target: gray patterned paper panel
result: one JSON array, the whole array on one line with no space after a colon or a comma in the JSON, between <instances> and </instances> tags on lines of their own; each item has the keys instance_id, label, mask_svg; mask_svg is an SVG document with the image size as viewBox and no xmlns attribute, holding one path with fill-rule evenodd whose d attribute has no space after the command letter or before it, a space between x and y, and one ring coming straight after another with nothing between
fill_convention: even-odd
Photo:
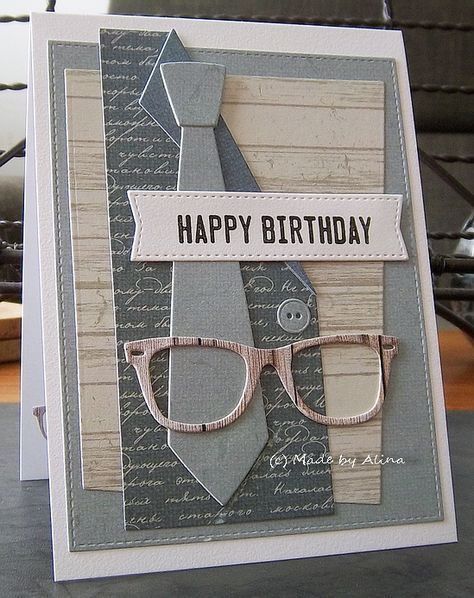
<instances>
[{"instance_id":1,"label":"gray patterned paper panel","mask_svg":"<svg viewBox=\"0 0 474 598\"><path fill-rule=\"evenodd\" d=\"M128 259L135 229L126 193L129 189L174 189L177 183L178 148L139 105L138 100L166 36L165 34L106 30L101 33L101 43L107 166L116 321L124 479L125 520L127 529L151 529L324 515L334 512L329 465L307 467L301 462L285 469L273 469L271 457L291 444L292 453L307 453L316 459L328 451L327 430L303 417L283 391L277 375L265 369L261 379L270 440L244 482L224 508L209 495L175 456L166 443L167 431L157 424L146 408L132 367L127 367L123 355L123 341L169 335L171 292L171 263L133 263ZM318 332L314 295L285 264L246 263L241 265L255 344L262 347L276 347L301 338L316 336ZM301 356L295 376L299 389L324 413L324 398L319 353ZM303 334L292 335L283 331L276 319L277 306L290 297L301 299L311 309L312 321ZM159 401L167 396L167 358L156 358L152 363L155 395Z\"/></svg>"}]
</instances>

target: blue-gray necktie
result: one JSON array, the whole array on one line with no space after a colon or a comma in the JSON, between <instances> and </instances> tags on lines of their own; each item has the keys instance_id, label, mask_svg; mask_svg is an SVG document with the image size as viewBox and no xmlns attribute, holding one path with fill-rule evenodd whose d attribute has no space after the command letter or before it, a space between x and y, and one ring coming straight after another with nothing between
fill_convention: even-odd
<instances>
[{"instance_id":1,"label":"blue-gray necktie","mask_svg":"<svg viewBox=\"0 0 474 598\"><path fill-rule=\"evenodd\" d=\"M214 132L219 116L225 70L224 66L194 62L162 63L161 72L170 103L181 133L178 191L224 191L225 187ZM239 262L175 262L173 266L171 336L194 336L218 338L253 345L253 338ZM261 391L259 387L248 409L234 424L222 430L199 434L186 434L168 431L169 445L183 463L219 503L225 504L243 481L268 440L268 434ZM245 379L245 366L240 357L229 352L212 349L180 349L170 351L168 416L174 420L196 423L217 419L232 412L241 395Z\"/></svg>"}]
</instances>

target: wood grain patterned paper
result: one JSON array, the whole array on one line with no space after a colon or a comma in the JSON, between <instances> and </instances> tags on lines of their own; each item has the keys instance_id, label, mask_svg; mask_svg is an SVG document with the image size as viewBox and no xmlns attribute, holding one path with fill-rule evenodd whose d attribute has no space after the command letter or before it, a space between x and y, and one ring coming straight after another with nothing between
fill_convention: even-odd
<instances>
[{"instance_id":1,"label":"wood grain patterned paper","mask_svg":"<svg viewBox=\"0 0 474 598\"><path fill-rule=\"evenodd\" d=\"M109 234L102 127L100 78L96 72L70 70L65 72L67 108L69 183L77 331L79 390L81 422L81 451L83 488L93 490L122 490L121 466L115 332L111 268L109 253Z\"/></svg>"},{"instance_id":2,"label":"wood grain patterned paper","mask_svg":"<svg viewBox=\"0 0 474 598\"><path fill-rule=\"evenodd\" d=\"M376 81L319 81L254 77L228 77L223 98L222 113L262 191L379 193L384 191L384 84ZM383 263L302 263L317 293L320 335L354 332L383 333ZM335 502L379 503L381 498L381 471L379 465L362 465L361 455L380 454L382 442L381 416L350 431L329 427L330 451L336 458L332 467ZM346 400L350 409L354 385L362 379L358 369L351 375L340 376L340 366L332 354L323 351L323 374L328 414ZM365 372L367 389L373 386L372 378L377 376L377 362L374 357L371 365ZM339 455L358 459L353 469L339 464Z\"/></svg>"},{"instance_id":3,"label":"wood grain patterned paper","mask_svg":"<svg viewBox=\"0 0 474 598\"><path fill-rule=\"evenodd\" d=\"M293 139L286 137L286 146L273 137L268 145L257 147L251 138L252 128L239 128L237 115L245 116L244 121L257 119L249 113L259 102L271 109L273 99L275 106L297 100L288 96L288 81L268 78L228 77L224 98L223 112L230 127L263 190L326 191L343 191L374 192L383 190L383 85L376 82L345 82L337 81L307 82L297 88L299 94L304 86L312 98L301 108L327 110L336 115L333 125L347 130L349 121L338 116L337 110L350 109L375 113L378 133L372 129L370 145L353 151L344 145L337 145L343 137L342 132L325 140L329 145L322 149L313 145L291 154ZM382 332L382 306L381 265L364 264L358 274L352 264L348 273L343 264L337 264L342 276L330 278L324 263L314 268L306 267L317 289L320 306L321 335L350 330ZM72 179L71 188L74 194L77 237L74 241L79 253L80 233L80 211L87 211L87 192L95 188L104 193L102 145L100 129L100 83L96 73L79 72L70 74L68 107L70 112L69 147ZM84 384L81 391L83 473L85 487L118 490L121 486L121 477L118 440L118 420L115 410L104 409L103 418L94 417L94 410L101 395L97 388L88 395ZM380 474L378 466L366 467L360 473L333 466L336 501L359 502L378 502L380 495ZM376 451L380 446L380 423L376 421L361 426L361 432L354 436L346 431L329 429L332 453L359 454ZM328 402L342 390L337 383L337 370L331 370L331 364L325 363L325 382L328 386ZM314 180L305 175L296 177L311 156L326 172L323 182L314 167L310 169ZM96 364L104 364L102 357L110 354L110 333L96 339L103 354L96 353ZM110 280L110 265L95 259L102 281ZM108 231L104 227L101 237L97 213L90 213L89 217L101 239L108 240ZM87 299L79 281L78 314L87 309ZM95 314L105 312L107 301L100 297L92 309ZM84 355L79 354L79 363L94 357L84 342ZM79 118L74 126L74 114L81 114L85 108L91 116L89 121ZM108 389L109 406L116 400L116 387ZM342 307L334 312L334 302L338 296ZM288 155L293 155L293 162L288 165ZM79 260L76 266L78 279L80 275ZM286 155L277 168L274 163ZM347 305L353 305L352 312L347 312ZM106 325L112 314L105 314ZM279 118L277 110L270 118ZM353 283L347 285L348 274ZM95 311L102 301L102 310ZM367 304L373 306L369 312L366 308ZM87 316L83 322L87 331ZM316 134L307 138L316 140ZM331 263L329 271L335 271Z\"/></svg>"}]
</instances>

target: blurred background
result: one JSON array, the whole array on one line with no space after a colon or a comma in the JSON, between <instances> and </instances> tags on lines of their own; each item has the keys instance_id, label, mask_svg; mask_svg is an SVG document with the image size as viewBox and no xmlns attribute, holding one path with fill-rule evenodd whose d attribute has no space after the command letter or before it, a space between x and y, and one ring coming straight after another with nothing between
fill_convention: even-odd
<instances>
[{"instance_id":1,"label":"blurred background","mask_svg":"<svg viewBox=\"0 0 474 598\"><path fill-rule=\"evenodd\" d=\"M0 83L14 83L27 81L27 65L29 30L28 23L18 22L0 23ZM11 147L25 137L26 95L25 91L16 91L5 90L0 93L0 151ZM109 0L64 0L56 3L56 10L63 13L84 14L107 13L109 6ZM45 0L1 0L0 5L0 16L6 15L15 16L27 15L31 12L43 12L48 4ZM23 159L12 160L0 169L0 177L13 176L23 176Z\"/></svg>"},{"instance_id":2,"label":"blurred background","mask_svg":"<svg viewBox=\"0 0 474 598\"><path fill-rule=\"evenodd\" d=\"M449 355L459 361L466 357L468 370L472 371L472 346L467 339L474 332L474 246L473 197L474 79L472 60L474 53L474 2L470 0L429 0L422 2L407 0L285 0L60 0L2 0L0 7L0 179L0 320L5 309L5 299L18 303L21 297L22 211L27 64L29 27L26 15L31 11L54 10L59 13L112 13L267 21L315 25L365 27L402 29L406 44L422 176L437 313L444 317L438 323L449 332L459 333L458 344L449 345ZM10 345L3 352L3 360L17 357ZM18 305L14 316L19 321ZM2 339L0 327L0 361Z\"/></svg>"}]
</instances>

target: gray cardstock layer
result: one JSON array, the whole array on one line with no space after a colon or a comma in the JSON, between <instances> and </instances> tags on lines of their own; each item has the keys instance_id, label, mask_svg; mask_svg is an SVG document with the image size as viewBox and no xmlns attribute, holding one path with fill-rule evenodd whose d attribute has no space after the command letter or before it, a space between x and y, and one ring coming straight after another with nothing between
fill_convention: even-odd
<instances>
[{"instance_id":1,"label":"gray cardstock layer","mask_svg":"<svg viewBox=\"0 0 474 598\"><path fill-rule=\"evenodd\" d=\"M82 490L81 479L74 306L67 181L64 68L99 69L98 46L71 42L51 42L51 80L54 199L56 210L56 239L61 338L65 339L62 348L62 374L66 447L65 463L67 474L68 515L71 550L89 550L248 537L355 528L434 521L443 518L437 464L436 445L426 348L408 181L402 134L399 100L394 66L391 61L365 58L323 57L227 51L192 51L195 59L225 64L228 72L234 74L368 80L383 80L386 86L386 155L385 192L402 193L405 199L402 221L402 230L410 257L408 262L388 263L385 268L384 311L385 331L401 338L401 351L394 364L388 399L384 407L383 430L384 455L403 458L407 464L383 466L383 499L381 505L337 505L336 513L328 517L308 518L298 521L269 521L262 523L223 524L209 534L207 529L149 530L126 532L123 527L122 495L115 493Z\"/></svg>"},{"instance_id":2,"label":"gray cardstock layer","mask_svg":"<svg viewBox=\"0 0 474 598\"><path fill-rule=\"evenodd\" d=\"M126 191L143 187L157 190L176 187L199 190L224 188L224 181L203 180L212 170L200 144L199 155L187 161L180 155L179 176L169 156L175 151L160 127L131 99L146 85L152 66L149 55L158 51L166 36L161 33L149 35L145 44L140 32L112 32L101 31L101 60L110 229L121 424L125 526L130 530L207 526L288 518L288 508L295 518L330 514L334 511L329 464L313 468L310 476L302 463L277 473L272 468L272 455L283 449L291 435L300 430L292 448L295 453L311 452L315 460L329 451L327 429L309 420L304 422L275 375L261 375L261 389L237 423L211 434L174 434L157 425L147 408L133 368L124 359L122 343L139 338L172 335L214 337L270 349L319 334L316 307L312 293L285 262L173 264L172 300L169 291L171 285L168 262L130 262L134 225ZM207 421L229 414L240 398L245 378L240 357L216 350L210 358L198 348L169 355L157 355L149 371L155 382L155 396L168 405L170 415L179 421L199 421L204 410ZM302 396L325 411L319 349L300 356L296 383ZM300 334L286 334L276 320L276 307L290 297L311 305L312 323ZM213 396L216 411L208 413L204 401ZM225 491L224 507L213 498ZM177 397L186 398L178 413ZM262 295L262 279L267 281L268 290ZM201 176L186 181L195 169ZM230 469L232 485L224 480ZM215 490L202 480L205 474ZM239 171L242 158L233 168Z\"/></svg>"}]
</instances>

